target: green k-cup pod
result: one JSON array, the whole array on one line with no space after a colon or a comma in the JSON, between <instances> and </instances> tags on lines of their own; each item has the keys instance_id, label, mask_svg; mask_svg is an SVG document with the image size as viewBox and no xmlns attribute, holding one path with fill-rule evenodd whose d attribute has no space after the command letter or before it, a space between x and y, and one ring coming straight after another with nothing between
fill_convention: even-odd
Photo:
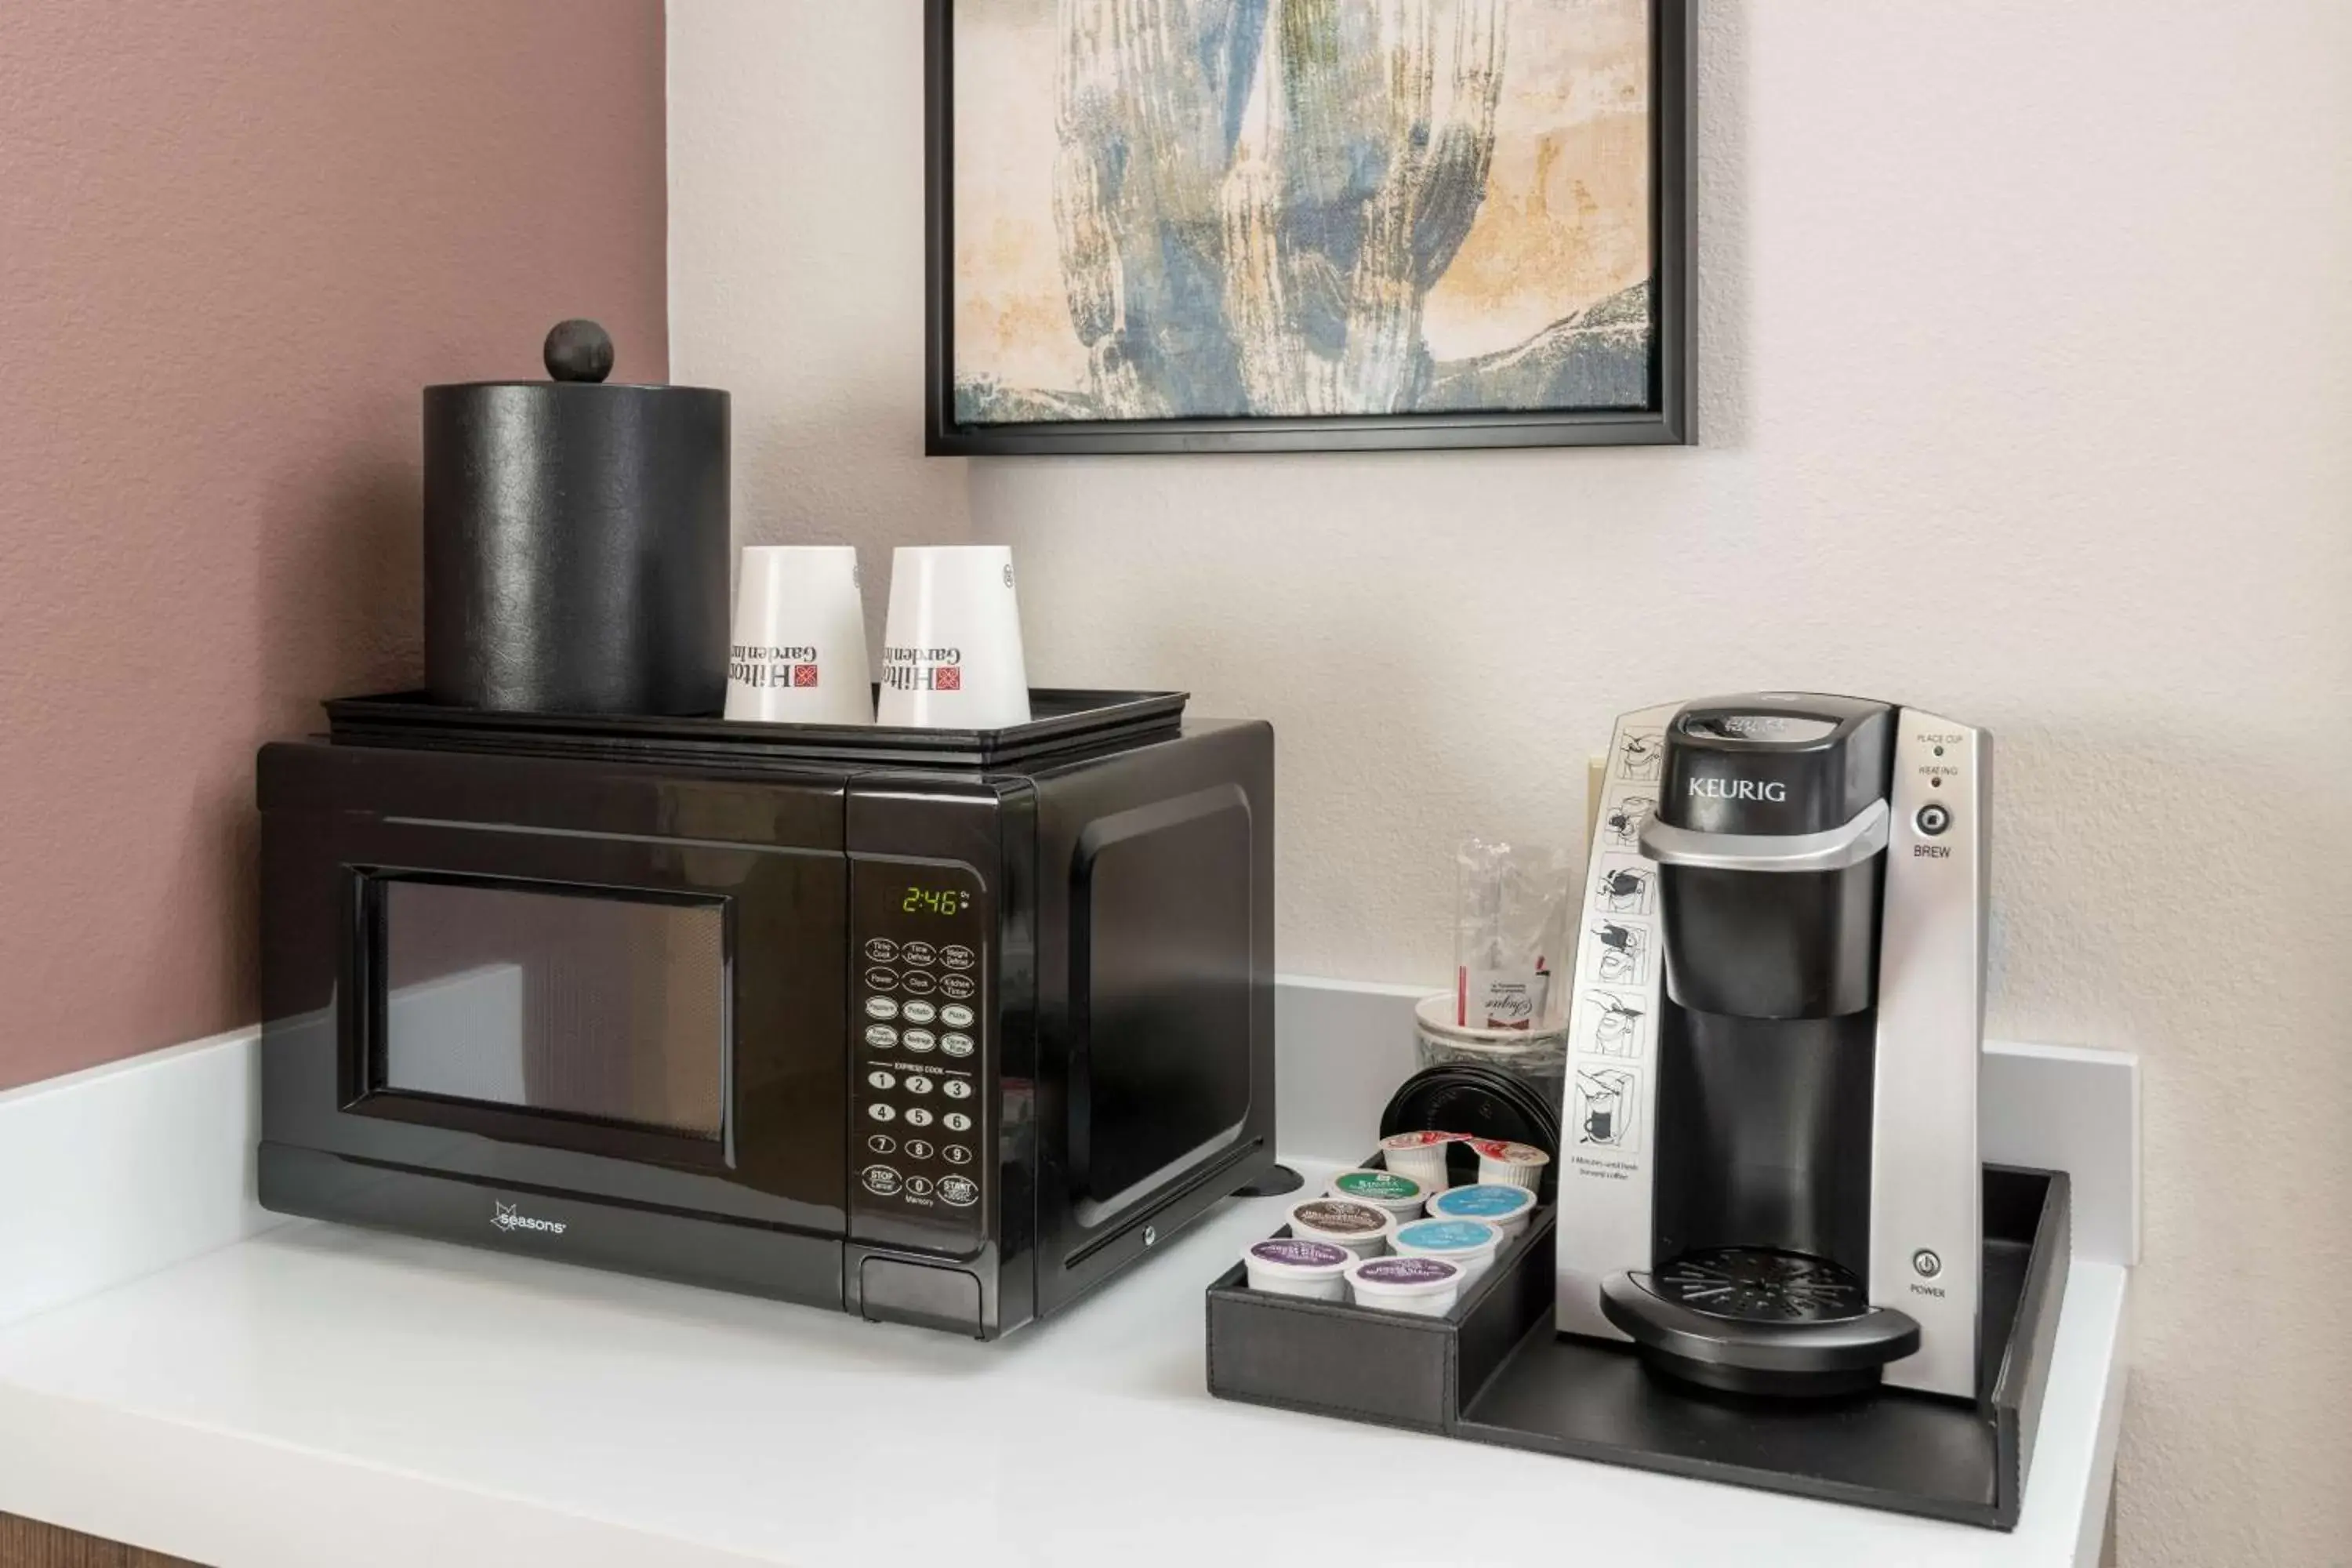
<instances>
[{"instance_id":1,"label":"green k-cup pod","mask_svg":"<svg viewBox=\"0 0 2352 1568\"><path fill-rule=\"evenodd\" d=\"M1329 1195L1371 1204L1399 1214L1414 1213L1426 1200L1428 1187L1411 1177L1385 1170L1364 1169L1343 1172L1333 1178L1328 1186Z\"/></svg>"}]
</instances>

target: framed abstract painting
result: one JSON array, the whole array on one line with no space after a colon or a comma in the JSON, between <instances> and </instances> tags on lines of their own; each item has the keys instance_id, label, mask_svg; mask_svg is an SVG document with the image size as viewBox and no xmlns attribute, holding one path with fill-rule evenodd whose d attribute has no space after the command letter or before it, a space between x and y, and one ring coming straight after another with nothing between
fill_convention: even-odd
<instances>
[{"instance_id":1,"label":"framed abstract painting","mask_svg":"<svg viewBox=\"0 0 2352 1568\"><path fill-rule=\"evenodd\" d=\"M935 454L1164 452L1688 443L1694 435L1689 0L929 0L929 450Z\"/></svg>"}]
</instances>

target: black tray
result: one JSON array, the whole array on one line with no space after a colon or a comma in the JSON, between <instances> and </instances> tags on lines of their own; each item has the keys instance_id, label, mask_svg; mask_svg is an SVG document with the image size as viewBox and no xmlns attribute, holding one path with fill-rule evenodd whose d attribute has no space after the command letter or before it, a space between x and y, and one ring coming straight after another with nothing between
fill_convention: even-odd
<instances>
[{"instance_id":1,"label":"black tray","mask_svg":"<svg viewBox=\"0 0 2352 1568\"><path fill-rule=\"evenodd\" d=\"M1987 1165L1984 1174L1983 1373L1979 1400L1967 1404L1890 1388L1833 1401L1769 1401L1702 1393L1649 1372L1627 1345L1559 1335L1552 1327L1552 1211L1544 1211L1447 1319L1418 1319L1248 1291L1237 1267L1209 1289L1210 1391L1220 1395L1514 1447L2010 1531L2016 1526L2031 1462L2071 1250L2071 1188L2064 1173ZM1516 1315L1523 1316L1519 1339L1498 1354L1490 1337Z\"/></svg>"},{"instance_id":2,"label":"black tray","mask_svg":"<svg viewBox=\"0 0 2352 1568\"><path fill-rule=\"evenodd\" d=\"M439 705L421 690L326 701L331 741L346 744L738 767L803 763L911 766L957 770L1016 767L1113 746L1129 745L1179 732L1188 693L1033 688L1030 723L988 731L731 721L714 717L671 718L497 711Z\"/></svg>"},{"instance_id":3,"label":"black tray","mask_svg":"<svg viewBox=\"0 0 2352 1568\"><path fill-rule=\"evenodd\" d=\"M1553 1210L1544 1206L1444 1317L1424 1317L1253 1290L1246 1285L1246 1265L1235 1264L1208 1292L1208 1380L1211 1392L1222 1397L1428 1432L1444 1433L1455 1413L1538 1322L1549 1324L1553 1311Z\"/></svg>"}]
</instances>

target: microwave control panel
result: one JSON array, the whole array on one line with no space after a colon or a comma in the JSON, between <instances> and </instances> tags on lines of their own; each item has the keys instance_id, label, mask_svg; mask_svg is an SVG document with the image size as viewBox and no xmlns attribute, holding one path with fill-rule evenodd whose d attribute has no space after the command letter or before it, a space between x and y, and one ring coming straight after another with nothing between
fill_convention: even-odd
<instances>
[{"instance_id":1,"label":"microwave control panel","mask_svg":"<svg viewBox=\"0 0 2352 1568\"><path fill-rule=\"evenodd\" d=\"M860 1241L970 1255L986 1233L993 1149L987 1068L991 1015L989 934L983 885L968 868L860 858L853 863L850 1015L851 1234Z\"/></svg>"}]
</instances>

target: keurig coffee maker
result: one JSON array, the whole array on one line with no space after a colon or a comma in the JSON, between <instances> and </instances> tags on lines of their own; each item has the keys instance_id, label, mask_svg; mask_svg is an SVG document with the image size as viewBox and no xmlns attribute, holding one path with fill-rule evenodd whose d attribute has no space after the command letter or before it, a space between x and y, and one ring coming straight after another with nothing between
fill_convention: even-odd
<instances>
[{"instance_id":1,"label":"keurig coffee maker","mask_svg":"<svg viewBox=\"0 0 2352 1568\"><path fill-rule=\"evenodd\" d=\"M1977 1114L1984 977L1990 744L1987 733L1925 712L1853 698L1775 693L1700 700L1627 714L1615 728L1600 814L1612 828L1596 846L1582 907L1560 1168L1558 1326L1566 1332L1632 1342L1655 1369L1710 1388L1766 1395L1848 1394L1880 1383L1959 1398L1977 1396L1981 1237Z\"/></svg>"}]
</instances>

